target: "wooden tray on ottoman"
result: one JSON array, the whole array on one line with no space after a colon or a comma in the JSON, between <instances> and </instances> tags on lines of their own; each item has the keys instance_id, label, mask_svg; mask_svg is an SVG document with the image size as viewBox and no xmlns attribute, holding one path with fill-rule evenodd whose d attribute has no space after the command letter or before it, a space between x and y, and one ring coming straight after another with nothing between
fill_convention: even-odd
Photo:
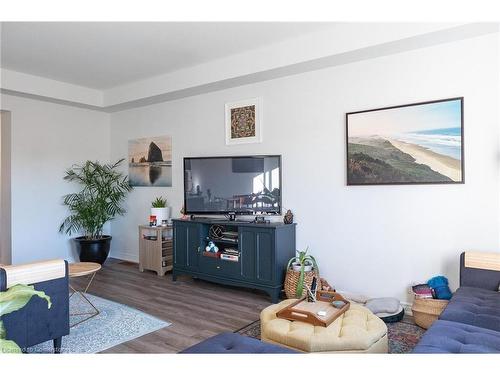
<instances>
[{"instance_id":1,"label":"wooden tray on ottoman","mask_svg":"<svg viewBox=\"0 0 500 375\"><path fill-rule=\"evenodd\" d=\"M313 325L326 327L347 311L351 304L339 294L334 292L319 291L316 293L317 301L315 302L307 302L307 298L303 298L282 309L276 313L277 317L289 320L306 322ZM341 301L346 304L341 308L337 308L332 305L332 301ZM319 311L326 311L326 316L320 316L316 313Z\"/></svg>"}]
</instances>

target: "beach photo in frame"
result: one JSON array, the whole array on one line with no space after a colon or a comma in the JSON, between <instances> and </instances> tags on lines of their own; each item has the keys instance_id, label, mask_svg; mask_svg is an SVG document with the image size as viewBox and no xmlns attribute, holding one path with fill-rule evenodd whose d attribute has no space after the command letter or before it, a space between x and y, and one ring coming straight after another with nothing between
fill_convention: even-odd
<instances>
[{"instance_id":1,"label":"beach photo in frame","mask_svg":"<svg viewBox=\"0 0 500 375\"><path fill-rule=\"evenodd\" d=\"M138 187L172 187L172 139L170 135L133 139L128 141L129 182L131 186Z\"/></svg>"},{"instance_id":2,"label":"beach photo in frame","mask_svg":"<svg viewBox=\"0 0 500 375\"><path fill-rule=\"evenodd\" d=\"M262 140L262 129L261 112L262 102L261 98L254 98L228 103L225 106L225 135L226 145L232 145L254 143L260 143Z\"/></svg>"},{"instance_id":3,"label":"beach photo in frame","mask_svg":"<svg viewBox=\"0 0 500 375\"><path fill-rule=\"evenodd\" d=\"M346 113L347 185L435 184L464 183L464 128L463 113L464 101L463 97L452 98Z\"/></svg>"}]
</instances>

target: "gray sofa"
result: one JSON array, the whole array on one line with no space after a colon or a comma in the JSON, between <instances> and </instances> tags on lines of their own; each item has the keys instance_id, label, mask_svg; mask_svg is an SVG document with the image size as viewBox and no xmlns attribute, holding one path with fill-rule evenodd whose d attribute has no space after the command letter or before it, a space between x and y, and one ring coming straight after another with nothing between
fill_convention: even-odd
<instances>
[{"instance_id":1,"label":"gray sofa","mask_svg":"<svg viewBox=\"0 0 500 375\"><path fill-rule=\"evenodd\" d=\"M414 349L413 353L500 353L500 253L461 253L460 260L460 287L454 294L450 302L437 321L433 323Z\"/></svg>"}]
</instances>

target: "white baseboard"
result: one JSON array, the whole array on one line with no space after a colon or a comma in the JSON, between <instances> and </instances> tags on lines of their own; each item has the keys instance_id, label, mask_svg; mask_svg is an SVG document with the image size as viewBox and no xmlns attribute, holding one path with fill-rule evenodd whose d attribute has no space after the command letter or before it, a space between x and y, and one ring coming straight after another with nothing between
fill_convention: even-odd
<instances>
[{"instance_id":1,"label":"white baseboard","mask_svg":"<svg viewBox=\"0 0 500 375\"><path fill-rule=\"evenodd\" d=\"M339 293L345 298L352 301L364 304L367 300L371 298L367 296L349 292L350 291L342 291L338 290L337 292ZM405 311L405 314L408 315L412 316L412 311L411 309L412 303L404 301L399 302Z\"/></svg>"},{"instance_id":2,"label":"white baseboard","mask_svg":"<svg viewBox=\"0 0 500 375\"><path fill-rule=\"evenodd\" d=\"M124 251L111 251L110 255L109 256L113 258L127 261L135 263L139 263L139 258L137 253L130 252Z\"/></svg>"},{"instance_id":3,"label":"white baseboard","mask_svg":"<svg viewBox=\"0 0 500 375\"><path fill-rule=\"evenodd\" d=\"M401 304L405 311L405 315L407 315L412 316L413 314L411 308L412 304L407 302L401 302Z\"/></svg>"}]
</instances>

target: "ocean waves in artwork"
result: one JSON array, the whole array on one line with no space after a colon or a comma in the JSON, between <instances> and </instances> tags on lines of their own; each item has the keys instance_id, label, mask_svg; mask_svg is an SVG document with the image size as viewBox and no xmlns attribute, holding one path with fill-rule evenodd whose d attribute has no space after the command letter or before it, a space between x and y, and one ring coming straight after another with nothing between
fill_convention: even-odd
<instances>
[{"instance_id":1,"label":"ocean waves in artwork","mask_svg":"<svg viewBox=\"0 0 500 375\"><path fill-rule=\"evenodd\" d=\"M462 141L461 132L461 128L448 128L446 129L435 129L424 131L405 133L398 135L395 139L408 143L410 143L418 145L440 154L448 156L461 161L461 145Z\"/></svg>"}]
</instances>

